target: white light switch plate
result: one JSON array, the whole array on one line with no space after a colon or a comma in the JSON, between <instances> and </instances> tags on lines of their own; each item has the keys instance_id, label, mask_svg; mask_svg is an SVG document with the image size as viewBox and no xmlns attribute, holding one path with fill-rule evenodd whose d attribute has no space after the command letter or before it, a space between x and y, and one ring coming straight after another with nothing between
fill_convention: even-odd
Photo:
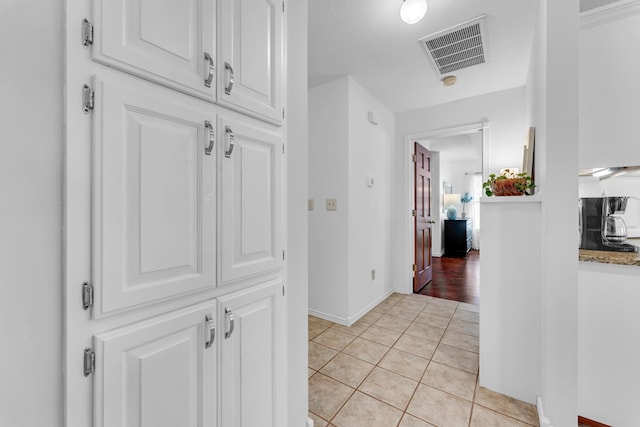
<instances>
[{"instance_id":1,"label":"white light switch plate","mask_svg":"<svg viewBox=\"0 0 640 427\"><path fill-rule=\"evenodd\" d=\"M335 199L326 199L326 210L329 211L336 211L337 209L337 200Z\"/></svg>"}]
</instances>

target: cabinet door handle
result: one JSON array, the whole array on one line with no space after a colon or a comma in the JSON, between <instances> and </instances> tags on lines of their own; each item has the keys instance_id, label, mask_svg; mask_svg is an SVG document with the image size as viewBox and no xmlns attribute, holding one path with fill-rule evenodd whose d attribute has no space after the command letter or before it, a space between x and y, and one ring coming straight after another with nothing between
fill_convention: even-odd
<instances>
[{"instance_id":1,"label":"cabinet door handle","mask_svg":"<svg viewBox=\"0 0 640 427\"><path fill-rule=\"evenodd\" d=\"M225 156L226 158L230 158L234 148L235 140L235 136L232 130L229 126L225 126L225 130L227 149L226 147Z\"/></svg>"},{"instance_id":2,"label":"cabinet door handle","mask_svg":"<svg viewBox=\"0 0 640 427\"><path fill-rule=\"evenodd\" d=\"M212 345L215 339L215 326L214 321L211 315L207 314L205 317L205 322L207 323L206 328L207 335L205 342L205 348L210 348Z\"/></svg>"},{"instance_id":3,"label":"cabinet door handle","mask_svg":"<svg viewBox=\"0 0 640 427\"><path fill-rule=\"evenodd\" d=\"M211 155L214 146L215 140L215 132L212 125L210 121L206 120L205 121L205 127L208 131L209 136L208 143L209 143L207 147L205 147L205 155Z\"/></svg>"},{"instance_id":4,"label":"cabinet door handle","mask_svg":"<svg viewBox=\"0 0 640 427\"><path fill-rule=\"evenodd\" d=\"M226 95L230 95L234 84L234 72L232 66L227 62L225 62L225 75L227 84L225 87L225 91Z\"/></svg>"},{"instance_id":5,"label":"cabinet door handle","mask_svg":"<svg viewBox=\"0 0 640 427\"><path fill-rule=\"evenodd\" d=\"M228 308L225 308L225 314L227 317L229 326L227 331L225 333L225 338L229 338L232 334L234 329L234 317L232 313L232 310Z\"/></svg>"},{"instance_id":6,"label":"cabinet door handle","mask_svg":"<svg viewBox=\"0 0 640 427\"><path fill-rule=\"evenodd\" d=\"M211 87L211 83L213 79L215 72L215 64L213 59L208 52L204 52L205 75L204 84L207 87Z\"/></svg>"}]
</instances>

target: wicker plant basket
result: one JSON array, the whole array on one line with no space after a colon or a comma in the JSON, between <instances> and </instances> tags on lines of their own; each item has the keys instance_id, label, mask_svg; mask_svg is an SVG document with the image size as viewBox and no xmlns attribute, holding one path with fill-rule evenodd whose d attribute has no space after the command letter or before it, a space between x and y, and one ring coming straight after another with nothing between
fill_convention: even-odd
<instances>
[{"instance_id":1,"label":"wicker plant basket","mask_svg":"<svg viewBox=\"0 0 640 427\"><path fill-rule=\"evenodd\" d=\"M526 180L517 178L515 179L501 179L495 180L492 184L492 190L495 196L519 196L524 194L524 192L516 187L516 184L526 185Z\"/></svg>"}]
</instances>

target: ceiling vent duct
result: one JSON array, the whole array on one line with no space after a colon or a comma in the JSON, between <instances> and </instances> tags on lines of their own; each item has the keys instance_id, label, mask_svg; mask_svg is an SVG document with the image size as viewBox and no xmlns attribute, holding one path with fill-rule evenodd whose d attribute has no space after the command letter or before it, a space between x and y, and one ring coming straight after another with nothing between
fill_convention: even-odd
<instances>
[{"instance_id":1,"label":"ceiling vent duct","mask_svg":"<svg viewBox=\"0 0 640 427\"><path fill-rule=\"evenodd\" d=\"M482 16L431 35L420 38L418 42L433 65L435 70L441 75L488 62L487 47L487 41L485 29L485 15Z\"/></svg>"}]
</instances>

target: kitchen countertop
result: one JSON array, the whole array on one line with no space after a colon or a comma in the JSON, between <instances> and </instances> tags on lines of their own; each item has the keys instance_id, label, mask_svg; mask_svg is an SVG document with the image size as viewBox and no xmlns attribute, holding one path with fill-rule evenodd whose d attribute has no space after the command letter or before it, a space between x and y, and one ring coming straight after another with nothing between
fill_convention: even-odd
<instances>
[{"instance_id":1,"label":"kitchen countertop","mask_svg":"<svg viewBox=\"0 0 640 427\"><path fill-rule=\"evenodd\" d=\"M640 266L640 253L621 252L609 251L602 251L579 249L579 261L594 262L612 264L625 265Z\"/></svg>"}]
</instances>

